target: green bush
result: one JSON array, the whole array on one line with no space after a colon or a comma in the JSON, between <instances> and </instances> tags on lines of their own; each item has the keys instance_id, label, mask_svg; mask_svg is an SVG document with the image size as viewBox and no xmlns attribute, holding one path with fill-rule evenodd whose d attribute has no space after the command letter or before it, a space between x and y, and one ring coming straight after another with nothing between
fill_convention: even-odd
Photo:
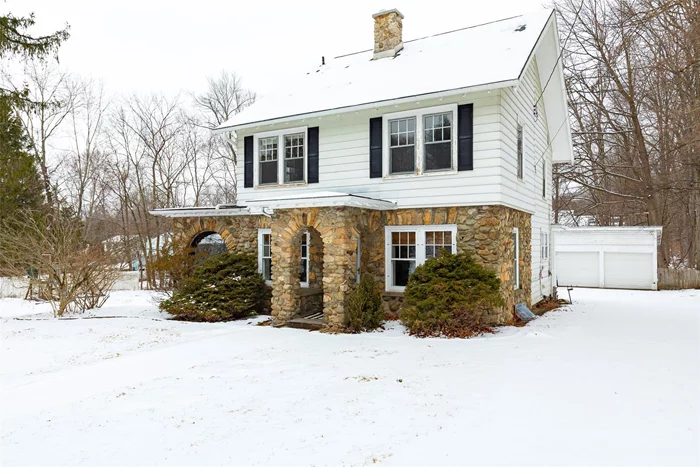
<instances>
[{"instance_id":1,"label":"green bush","mask_svg":"<svg viewBox=\"0 0 700 467\"><path fill-rule=\"evenodd\" d=\"M350 293L346 303L346 314L348 318L348 330L352 332L357 332L374 330L380 327L385 320L385 316L382 301L382 296L373 279L368 275L363 275L357 287Z\"/></svg>"},{"instance_id":2,"label":"green bush","mask_svg":"<svg viewBox=\"0 0 700 467\"><path fill-rule=\"evenodd\" d=\"M257 259L251 255L233 254L220 254L208 258L195 267L191 276L181 282L171 297L160 304L161 309L173 315L175 319L189 321L205 321L209 322L226 321L244 318L264 311L265 303L269 302L269 290L257 269Z\"/></svg>"},{"instance_id":3,"label":"green bush","mask_svg":"<svg viewBox=\"0 0 700 467\"><path fill-rule=\"evenodd\" d=\"M500 282L494 273L487 270L480 265L468 254L453 255L443 250L438 257L430 259L416 269L410 277L404 292L404 300L400 315L402 321L412 335L421 336L468 337L489 331L489 319L493 314L494 308L505 305L500 292Z\"/></svg>"}]
</instances>

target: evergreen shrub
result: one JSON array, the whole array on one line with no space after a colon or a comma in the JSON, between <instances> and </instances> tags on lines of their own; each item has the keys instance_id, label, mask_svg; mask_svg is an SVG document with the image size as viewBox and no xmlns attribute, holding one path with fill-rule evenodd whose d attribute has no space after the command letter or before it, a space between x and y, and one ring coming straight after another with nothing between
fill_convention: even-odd
<instances>
[{"instance_id":1,"label":"evergreen shrub","mask_svg":"<svg viewBox=\"0 0 700 467\"><path fill-rule=\"evenodd\" d=\"M346 303L346 315L348 319L347 329L351 332L358 332L374 330L382 326L385 319L385 315L382 303L382 296L373 278L368 275L363 275L357 287L350 293Z\"/></svg>"},{"instance_id":2,"label":"evergreen shrub","mask_svg":"<svg viewBox=\"0 0 700 467\"><path fill-rule=\"evenodd\" d=\"M421 337L433 336L456 337L467 337L491 331L489 326L496 308L505 305L500 292L500 281L493 272L489 271L477 263L471 255L465 253L454 255L442 249L439 256L430 259L416 269L410 277L404 292L404 300L400 314L400 318L411 334Z\"/></svg>"},{"instance_id":3,"label":"evergreen shrub","mask_svg":"<svg viewBox=\"0 0 700 467\"><path fill-rule=\"evenodd\" d=\"M251 255L239 254L220 254L209 257L195 267L190 277L183 279L171 297L160 304L161 309L171 314L178 320L215 322L240 319L264 312L265 305L270 299L270 291L257 269L257 258Z\"/></svg>"}]
</instances>

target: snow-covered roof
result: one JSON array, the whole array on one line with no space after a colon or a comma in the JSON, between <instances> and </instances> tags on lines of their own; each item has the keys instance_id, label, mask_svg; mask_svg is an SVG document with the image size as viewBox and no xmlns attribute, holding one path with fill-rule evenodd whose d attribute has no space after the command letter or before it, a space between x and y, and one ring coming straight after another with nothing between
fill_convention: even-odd
<instances>
[{"instance_id":1,"label":"snow-covered roof","mask_svg":"<svg viewBox=\"0 0 700 467\"><path fill-rule=\"evenodd\" d=\"M429 95L452 91L466 91L483 86L494 88L516 85L552 15L553 10L544 10L534 14L514 17L404 42L404 48L396 57L372 60L373 50L337 57L297 80L285 76L281 82L285 88L260 98L251 106L219 126L218 131L239 129L257 123L382 102L389 103L398 99Z\"/></svg>"},{"instance_id":2,"label":"snow-covered roof","mask_svg":"<svg viewBox=\"0 0 700 467\"><path fill-rule=\"evenodd\" d=\"M151 215L174 218L181 217L245 216L252 215L272 215L275 209L284 209L318 207L355 207L378 210L392 210L397 208L396 202L341 192L325 191L311 192L292 193L287 195L247 201L246 206L222 205L206 207L172 208L158 209L148 211Z\"/></svg>"}]
</instances>

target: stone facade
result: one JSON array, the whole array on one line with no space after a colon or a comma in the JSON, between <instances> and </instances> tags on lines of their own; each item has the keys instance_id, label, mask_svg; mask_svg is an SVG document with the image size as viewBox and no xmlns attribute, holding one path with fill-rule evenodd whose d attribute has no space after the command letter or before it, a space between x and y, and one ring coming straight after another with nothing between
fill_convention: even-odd
<instances>
[{"instance_id":1,"label":"stone facade","mask_svg":"<svg viewBox=\"0 0 700 467\"><path fill-rule=\"evenodd\" d=\"M402 22L403 16L397 9L387 11L383 11L373 15L374 21L374 50L375 58L382 58L376 55L392 51L399 51L402 47Z\"/></svg>"},{"instance_id":2,"label":"stone facade","mask_svg":"<svg viewBox=\"0 0 700 467\"><path fill-rule=\"evenodd\" d=\"M216 232L222 235L229 250L257 255L257 232L259 228L270 228L272 233L272 314L278 322L283 323L299 315L323 308L324 323L332 329L342 328L345 323L345 304L348 293L355 287L358 271L357 263L358 240L360 244L359 274L371 274L383 291L385 283L385 249L384 226L457 224L457 252L468 251L475 255L478 262L495 272L501 281L501 291L507 304L490 318L491 324L504 324L512 321L514 304L522 301L530 305L531 263L531 218L529 214L502 206L481 206L475 207L428 208L390 211L376 211L357 208L335 207L279 210L270 218L262 216L243 216L176 220L175 230L190 239L204 231ZM299 281L302 232L310 231L310 247L309 290L302 290ZM384 293L384 306L390 315L396 316L401 306L402 297L401 293ZM518 227L520 242L519 256L520 287L515 290L513 227Z\"/></svg>"}]
</instances>

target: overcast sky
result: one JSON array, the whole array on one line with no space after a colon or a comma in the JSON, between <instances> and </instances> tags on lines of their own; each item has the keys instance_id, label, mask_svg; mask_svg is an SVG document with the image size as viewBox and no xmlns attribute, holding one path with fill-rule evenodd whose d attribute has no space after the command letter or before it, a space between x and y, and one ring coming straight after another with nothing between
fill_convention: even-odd
<instances>
[{"instance_id":1,"label":"overcast sky","mask_svg":"<svg viewBox=\"0 0 700 467\"><path fill-rule=\"evenodd\" d=\"M458 1L412 0L352 1L180 0L0 0L0 9L17 15L36 14L37 25L32 35L46 33L70 23L71 38L60 48L59 57L62 66L70 71L102 80L109 92L120 93L158 91L173 94L181 90L199 91L204 89L206 77L224 70L237 72L244 79L244 85L260 93L273 89L290 74L300 74L315 69L324 54L327 60L335 56L373 48L373 14L382 9L398 8L404 15L403 38L407 40L538 10L546 0L468 0Z\"/></svg>"}]
</instances>

